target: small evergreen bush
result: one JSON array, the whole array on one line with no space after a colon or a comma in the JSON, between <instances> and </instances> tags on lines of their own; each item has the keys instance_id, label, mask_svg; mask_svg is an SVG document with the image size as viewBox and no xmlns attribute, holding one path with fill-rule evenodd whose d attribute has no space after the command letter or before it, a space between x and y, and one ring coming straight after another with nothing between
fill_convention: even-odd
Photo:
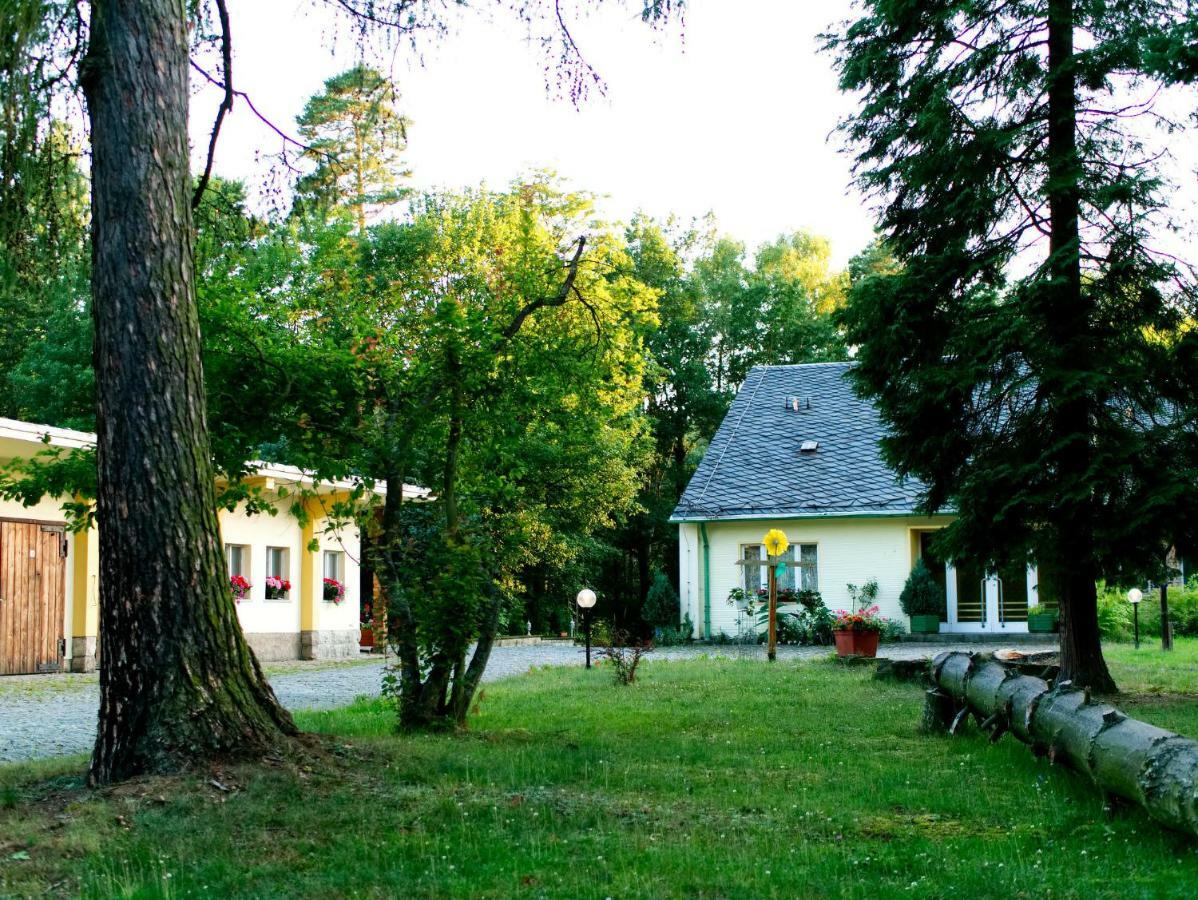
<instances>
[{"instance_id":1,"label":"small evergreen bush","mask_svg":"<svg viewBox=\"0 0 1198 900\"><path fill-rule=\"evenodd\" d=\"M945 593L921 558L917 560L907 579L899 599L902 610L907 616L924 615L935 615L944 620L946 613L946 602Z\"/></svg>"},{"instance_id":2,"label":"small evergreen bush","mask_svg":"<svg viewBox=\"0 0 1198 900\"><path fill-rule=\"evenodd\" d=\"M648 591L642 612L642 617L648 625L656 627L678 627L680 607L678 595L665 574L658 570L654 575L652 583Z\"/></svg>"}]
</instances>

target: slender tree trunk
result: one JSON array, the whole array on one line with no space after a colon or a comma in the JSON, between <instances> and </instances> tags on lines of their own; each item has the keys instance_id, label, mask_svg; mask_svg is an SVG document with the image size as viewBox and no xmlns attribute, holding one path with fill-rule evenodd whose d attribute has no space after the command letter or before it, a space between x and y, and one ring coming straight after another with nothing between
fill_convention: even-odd
<instances>
[{"instance_id":1,"label":"slender tree trunk","mask_svg":"<svg viewBox=\"0 0 1198 900\"><path fill-rule=\"evenodd\" d=\"M404 718L413 716L419 706L421 686L421 670L416 633L416 622L402 582L400 561L405 537L402 516L403 490L404 478L401 472L391 472L385 479L387 493L384 503L381 532L370 548L374 554L372 563L381 580L387 599L387 641L396 652L400 666L400 696L399 701L401 726L410 724Z\"/></svg>"},{"instance_id":2,"label":"slender tree trunk","mask_svg":"<svg viewBox=\"0 0 1198 900\"><path fill-rule=\"evenodd\" d=\"M1170 652L1173 648L1173 637L1168 605L1168 587L1167 583L1162 583L1160 587L1161 635L1162 643L1162 649Z\"/></svg>"},{"instance_id":3,"label":"slender tree trunk","mask_svg":"<svg viewBox=\"0 0 1198 900\"><path fill-rule=\"evenodd\" d=\"M97 514L100 527L101 697L98 735L90 770L91 783L102 784L143 773L173 770L219 755L250 755L274 748L297 729L279 704L242 635L229 586L218 528L213 469L209 449L193 271L188 160L188 52L184 0L95 0L91 7L91 43L80 71L91 123L93 272L98 468Z\"/></svg>"},{"instance_id":4,"label":"slender tree trunk","mask_svg":"<svg viewBox=\"0 0 1198 900\"><path fill-rule=\"evenodd\" d=\"M1080 179L1083 175L1076 150L1077 105L1073 0L1048 0L1048 171L1047 194L1051 217L1049 268L1053 284L1045 299L1043 313L1051 335L1052 361L1045 385L1057 403L1044 439L1050 443L1061 485L1051 543L1062 578L1060 602L1061 620L1061 677L1103 693L1117 690L1102 654L1098 624L1093 541L1093 503L1089 495L1077 496L1077 485L1086 483L1091 460L1092 398L1077 370L1089 357L1092 325L1089 305L1082 289L1080 258Z\"/></svg>"}]
</instances>

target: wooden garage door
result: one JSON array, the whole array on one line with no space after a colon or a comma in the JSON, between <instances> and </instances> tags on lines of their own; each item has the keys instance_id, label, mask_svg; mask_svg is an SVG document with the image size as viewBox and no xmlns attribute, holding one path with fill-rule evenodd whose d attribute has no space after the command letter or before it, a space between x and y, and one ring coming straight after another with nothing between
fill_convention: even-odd
<instances>
[{"instance_id":1,"label":"wooden garage door","mask_svg":"<svg viewBox=\"0 0 1198 900\"><path fill-rule=\"evenodd\" d=\"M57 671L61 662L61 642L64 636L66 548L64 526L0 520L0 675Z\"/></svg>"}]
</instances>

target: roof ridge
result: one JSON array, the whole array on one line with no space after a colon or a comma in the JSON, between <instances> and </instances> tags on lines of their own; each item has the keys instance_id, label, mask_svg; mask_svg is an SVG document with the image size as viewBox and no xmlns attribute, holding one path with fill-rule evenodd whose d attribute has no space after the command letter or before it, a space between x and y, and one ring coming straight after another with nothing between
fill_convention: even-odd
<instances>
[{"instance_id":1,"label":"roof ridge","mask_svg":"<svg viewBox=\"0 0 1198 900\"><path fill-rule=\"evenodd\" d=\"M856 364L856 360L846 360L842 361L830 361L784 364L757 364L752 367L750 371L757 369L795 369L842 366L852 366Z\"/></svg>"}]
</instances>

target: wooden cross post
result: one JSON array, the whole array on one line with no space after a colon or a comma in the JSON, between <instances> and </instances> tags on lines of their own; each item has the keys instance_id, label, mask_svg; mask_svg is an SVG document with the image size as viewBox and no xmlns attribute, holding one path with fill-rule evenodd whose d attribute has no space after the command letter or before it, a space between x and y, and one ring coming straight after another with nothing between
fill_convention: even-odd
<instances>
[{"instance_id":1,"label":"wooden cross post","mask_svg":"<svg viewBox=\"0 0 1198 900\"><path fill-rule=\"evenodd\" d=\"M768 606L768 632L767 657L770 662L776 661L777 641L777 594L776 565L789 546L786 536L780 529L770 529L763 539L767 560Z\"/></svg>"},{"instance_id":2,"label":"wooden cross post","mask_svg":"<svg viewBox=\"0 0 1198 900\"><path fill-rule=\"evenodd\" d=\"M768 632L767 657L770 662L776 661L777 643L777 630L776 626L777 612L777 588L776 571L774 561L771 556L767 569L768 587Z\"/></svg>"}]
</instances>

